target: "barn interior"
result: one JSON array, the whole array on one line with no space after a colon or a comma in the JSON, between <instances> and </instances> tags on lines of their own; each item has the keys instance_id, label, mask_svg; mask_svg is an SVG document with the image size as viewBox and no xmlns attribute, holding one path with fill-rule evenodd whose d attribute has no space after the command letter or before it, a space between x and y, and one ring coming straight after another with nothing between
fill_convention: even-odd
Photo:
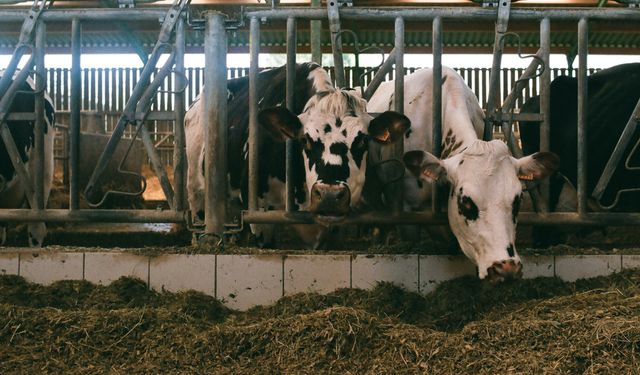
<instances>
[{"instance_id":1,"label":"barn interior","mask_svg":"<svg viewBox=\"0 0 640 375\"><path fill-rule=\"evenodd\" d=\"M402 56L426 55L420 65L437 69L444 54L490 54L492 67L462 67L457 70L479 100L486 116L485 135L506 141L514 152L521 152L519 121L548 122L543 113L519 113L525 100L549 94L549 81L564 74L582 81L599 70L588 65L591 56L628 56L640 63L640 0L234 0L132 0L32 1L0 0L0 62L0 70L28 66L55 104L56 116L54 184L46 206L42 203L43 183L33 183L33 205L0 209L0 222L10 223L7 241L0 249L0 373L212 373L219 374L304 373L401 374L415 373L462 374L504 373L635 374L640 366L640 283L639 212L595 212L582 173L578 181L578 200L572 212L545 212L545 190L537 207L522 208L516 245L525 265L522 278L495 284L478 279L478 268L454 246L432 239L424 228L447 220L437 203L422 212L363 214L347 218L347 238L337 236L328 248L304 251L285 228L274 248L259 248L246 233L252 223L309 223L314 219L306 212L227 208L222 179L208 185L205 193L211 200L206 222L194 222L185 198L184 112L200 93L209 107L225 108L227 78L258 75L257 54L286 54L287 62L309 59L324 64L333 80L343 86L369 86L415 70ZM539 224L545 233L560 227L571 231L564 243L546 247L533 246L533 226ZM80 56L126 53L129 60L121 67L84 67ZM623 135L618 150L635 148L630 157L611 157L609 163L635 172L639 140ZM27 224L46 221L48 230L43 249L27 247ZM420 225L419 239L405 240L374 226L401 224ZM7 120L43 121L32 113L5 113L6 89L0 80L0 127ZM539 56L520 68L504 68L501 57L516 54ZM389 63L372 69L357 58L362 53L384 53ZM43 55L70 55L69 67L47 67ZM226 54L245 54L251 65L239 67L224 63ZM183 54L205 55L204 66L184 66ZM562 54L566 63L562 68L549 65L549 54ZM627 127L632 134L640 118L636 110ZM226 123L213 115L205 124L211 128ZM207 139L218 148L226 139ZM331 35L344 30L339 45ZM579 152L590 155L582 141Z\"/></svg>"},{"instance_id":2,"label":"barn interior","mask_svg":"<svg viewBox=\"0 0 640 375\"><path fill-rule=\"evenodd\" d=\"M80 121L85 141L80 142L79 184L83 190L103 148L115 127L142 69L129 68L117 69L105 68L81 69ZM312 7L325 11L326 4L315 1L218 1L192 0L186 12L185 53L204 54L204 15L211 10L224 13L228 53L250 53L250 32L245 15L247 11L265 9L301 9ZM127 193L103 202L100 208L169 209L162 185L140 142L129 140L137 136L132 126L123 131L126 141L120 144L108 168L112 185L125 184ZM146 63L156 43L161 20L140 19L132 22L97 19L82 23L80 43L75 47L84 55L99 53L135 53L139 59L131 64ZM345 69L346 85L351 87L368 85L376 72L359 66L358 55L365 53L389 53L394 48L394 22L344 18L339 25L344 31L341 43L342 52L355 57L355 63ZM56 166L57 187L48 208L68 209L70 202L69 192L70 128L72 105L70 67L47 70L47 88L52 94L57 109ZM442 23L442 54L493 54L498 23L471 18L444 19ZM640 41L635 20L601 17L589 24L588 55L640 55ZM174 121L162 120L175 109L175 100L171 92L177 85L175 77L163 81L151 110L159 113L147 123L159 160L170 183L174 180ZM501 5L494 1L337 1L342 9L416 9L421 7L445 9L496 9ZM575 21L562 19L551 23L550 52L566 56L568 69L554 69L552 76L577 73L578 35ZM321 32L312 32L311 22L305 19L296 22L296 53L312 53L331 62L332 46L329 20L318 21ZM173 1L56 1L46 5L57 12L94 10L157 10L162 14ZM528 56L539 50L540 30L538 21L520 20L508 23L509 37L504 38L501 53ZM20 33L24 12L35 4L30 1L2 1L2 12L6 14L0 34L0 54L12 54L20 42ZM551 9L628 9L638 6L634 1L531 1L513 1L508 4L512 12ZM404 54L428 54L433 52L433 29L423 21L408 18L404 25ZM282 20L264 19L260 27L260 54L282 54L287 52L287 23ZM70 54L73 50L72 22L47 22L45 54ZM491 68L460 70L484 108L490 103ZM122 232L139 231L151 234L132 241L134 245L167 231L172 226L159 224L122 224L108 226L118 241ZM50 243L69 244L73 230L88 231L87 235L104 233L102 224L82 224L60 223L61 231L50 239ZM186 68L187 87L185 99L187 108L200 92L204 82L204 69ZM498 85L502 86L499 96L505 98L516 84L525 69L505 69ZM114 159L123 161L122 169L144 174L146 188L140 197L139 178L116 173L118 166ZM524 101L539 93L539 82L528 86L515 105L516 112ZM248 74L249 69L228 66L229 78ZM84 209L94 207L81 195L70 201ZM168 242L177 244L184 243L186 236L180 236ZM235 213L228 221L237 223L241 214ZM499 127L495 127L494 137L504 137ZM329 67L334 80L336 68ZM518 126L514 123L514 132L518 137ZM425 67L433 62L425 60Z\"/></svg>"}]
</instances>

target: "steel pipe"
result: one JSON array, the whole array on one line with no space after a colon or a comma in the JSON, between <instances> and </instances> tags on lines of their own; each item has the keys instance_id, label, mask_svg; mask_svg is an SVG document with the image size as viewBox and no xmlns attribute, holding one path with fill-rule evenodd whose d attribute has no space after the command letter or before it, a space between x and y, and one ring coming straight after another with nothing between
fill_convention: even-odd
<instances>
[{"instance_id":1,"label":"steel pipe","mask_svg":"<svg viewBox=\"0 0 640 375\"><path fill-rule=\"evenodd\" d=\"M166 15L166 9L147 9L131 8L113 9L98 8L94 9L49 9L40 15L40 19L47 22L70 22L76 18L85 21L122 21L126 22L145 21L155 21L162 20ZM7 22L19 22L24 20L28 12L23 10L0 10L0 20Z\"/></svg>"},{"instance_id":2,"label":"steel pipe","mask_svg":"<svg viewBox=\"0 0 640 375\"><path fill-rule=\"evenodd\" d=\"M636 131L637 126L640 121L640 99L636 105L617 143L592 193L593 197L600 201L610 181L624 154Z\"/></svg>"},{"instance_id":3,"label":"steel pipe","mask_svg":"<svg viewBox=\"0 0 640 375\"><path fill-rule=\"evenodd\" d=\"M70 210L77 210L79 207L79 193L78 180L79 172L78 167L80 158L80 154L81 108L81 49L82 27L80 20L76 18L72 22L72 55L71 78L70 126L69 133L70 142L69 155L69 206Z\"/></svg>"},{"instance_id":4,"label":"steel pipe","mask_svg":"<svg viewBox=\"0 0 640 375\"><path fill-rule=\"evenodd\" d=\"M34 137L33 161L34 165L33 175L30 176L34 184L34 201L35 205L30 208L38 210L44 209L45 205L44 199L45 195L44 189L45 149L45 131L53 131L53 129L48 129L45 120L45 101L44 92L46 85L46 71L44 63L46 30L46 26L44 22L38 21L36 26L34 55L35 57L35 90L37 93L34 97L34 110L35 114Z\"/></svg>"},{"instance_id":5,"label":"steel pipe","mask_svg":"<svg viewBox=\"0 0 640 375\"><path fill-rule=\"evenodd\" d=\"M32 54L27 63L19 73L14 77L13 81L5 93L0 99L0 137L4 143L6 151L9 156L18 177L23 186L24 192L30 207L36 207L35 200L35 190L30 178L29 173L21 157L12 134L8 126L5 121L17 92L21 83L25 82L34 64L35 56Z\"/></svg>"},{"instance_id":6,"label":"steel pipe","mask_svg":"<svg viewBox=\"0 0 640 375\"><path fill-rule=\"evenodd\" d=\"M640 213L589 213L585 215L580 215L576 213L547 213L541 214L530 212L522 212L518 217L518 223L526 225L532 224L539 225L562 225L566 224L581 225L612 225L625 226L640 225ZM397 225L420 224L436 224L440 225L449 223L445 214L434 214L430 212L404 212L400 214L392 214L376 212L356 215L351 215L333 224L341 226L351 224L380 224ZM251 224L318 224L312 213L304 211L287 213L286 211L243 211L243 222Z\"/></svg>"},{"instance_id":7,"label":"steel pipe","mask_svg":"<svg viewBox=\"0 0 640 375\"><path fill-rule=\"evenodd\" d=\"M335 77L336 87L340 88L344 88L346 84L344 69L341 35L340 14L339 5L339 1L328 1L326 13L328 18L330 31L334 64Z\"/></svg>"},{"instance_id":8,"label":"steel pipe","mask_svg":"<svg viewBox=\"0 0 640 375\"><path fill-rule=\"evenodd\" d=\"M173 155L174 197L173 208L177 211L181 211L185 209L186 195L186 155L185 132L184 128L185 106L185 90L175 92L174 109L175 118L174 125L174 150ZM185 29L184 22L181 18L176 24L175 41L175 51L176 55L174 72L175 82L175 87L182 88L186 83L184 79Z\"/></svg>"},{"instance_id":9,"label":"steel pipe","mask_svg":"<svg viewBox=\"0 0 640 375\"><path fill-rule=\"evenodd\" d=\"M205 34L205 81L203 101L203 125L205 132L205 234L219 235L223 234L226 217L227 185L227 89L226 62L227 40L223 14L216 12L210 11L205 14L207 20Z\"/></svg>"},{"instance_id":10,"label":"steel pipe","mask_svg":"<svg viewBox=\"0 0 640 375\"><path fill-rule=\"evenodd\" d=\"M393 99L394 103L394 111L404 114L404 39L405 27L403 18L396 18L394 26L395 36L394 46L395 54L395 66L394 95ZM404 204L404 182L400 180L389 185L387 191L387 198L391 205L391 209L393 213L398 213L402 212ZM404 137L403 137L395 143L383 147L382 150L383 159L393 159L402 160L404 152Z\"/></svg>"},{"instance_id":11,"label":"steel pipe","mask_svg":"<svg viewBox=\"0 0 640 375\"><path fill-rule=\"evenodd\" d=\"M382 82L384 82L388 73L390 72L394 65L396 60L396 52L395 47L389 53L387 58L380 67L370 82L363 94L363 98L368 101L373 95Z\"/></svg>"},{"instance_id":12,"label":"steel pipe","mask_svg":"<svg viewBox=\"0 0 640 375\"><path fill-rule=\"evenodd\" d=\"M171 210L160 211L156 210L123 210L125 209L111 210L85 209L80 210L52 209L39 210L21 209L2 209L0 212L0 221L9 222L85 222L89 223L100 222L109 222L118 223L122 222L133 223L181 223L185 222L185 213Z\"/></svg>"},{"instance_id":13,"label":"steel pipe","mask_svg":"<svg viewBox=\"0 0 640 375\"><path fill-rule=\"evenodd\" d=\"M496 23L493 50L493 54L492 67L490 73L490 78L489 95L487 101L486 111L488 115L485 120L485 125L483 138L486 142L493 138L493 122L490 115L494 113L499 105L499 101L500 89L499 89L501 69L501 61L504 48L504 36L507 31L510 11L510 0L500 1L498 7L498 19Z\"/></svg>"},{"instance_id":14,"label":"steel pipe","mask_svg":"<svg viewBox=\"0 0 640 375\"><path fill-rule=\"evenodd\" d=\"M405 8L345 8L340 11L340 18L351 20L393 20L400 16L407 21L417 21L432 20L437 17L449 20L456 20L467 21L471 18L475 21L496 21L497 9L483 8L455 8L435 7L431 8L423 7L417 8L407 7ZM615 8L564 8L542 9L527 9L518 8L510 10L510 20L515 21L528 20L539 21L545 18L564 21L577 21L582 18L587 18L591 20L610 21L631 21L640 20L640 13L633 9ZM269 10L263 8L247 7L245 13L246 17L266 18L272 20L284 20L289 17L294 17L298 19L304 19L319 20L326 19L326 10L321 8L297 7L291 7Z\"/></svg>"},{"instance_id":15,"label":"steel pipe","mask_svg":"<svg viewBox=\"0 0 640 375\"><path fill-rule=\"evenodd\" d=\"M249 210L258 210L258 203L259 149L259 138L258 109L258 81L259 63L260 41L260 21L255 17L250 20L250 59L249 82L249 116L248 153L249 174L248 179L248 206Z\"/></svg>"},{"instance_id":16,"label":"steel pipe","mask_svg":"<svg viewBox=\"0 0 640 375\"><path fill-rule=\"evenodd\" d=\"M286 77L286 107L291 111L295 113L295 90L296 68L296 20L291 17L287 19L287 54ZM286 143L286 209L289 213L294 210L295 206L294 175L294 164L293 162L295 157L294 140L287 138Z\"/></svg>"},{"instance_id":17,"label":"steel pipe","mask_svg":"<svg viewBox=\"0 0 640 375\"><path fill-rule=\"evenodd\" d=\"M540 50L538 56L543 59L544 69L541 73L540 80L540 111L543 118L539 126L540 151L546 152L550 150L550 123L551 119L550 112L551 101L550 96L551 72L550 61L551 39L550 34L550 22L549 18L544 18L540 23ZM546 208L549 206L549 180L545 179L540 182L540 198Z\"/></svg>"},{"instance_id":18,"label":"steel pipe","mask_svg":"<svg viewBox=\"0 0 640 375\"><path fill-rule=\"evenodd\" d=\"M310 23L310 38L311 60L322 66L322 50L321 37L322 25L321 21L316 20L312 20ZM311 0L311 7L319 7L321 4L321 0Z\"/></svg>"},{"instance_id":19,"label":"steel pipe","mask_svg":"<svg viewBox=\"0 0 640 375\"><path fill-rule=\"evenodd\" d=\"M432 94L432 152L436 157L441 157L442 129L442 39L442 20L439 16L433 20L432 27L432 43L433 65ZM434 184L432 190L432 212L436 213L440 211L438 195L438 185Z\"/></svg>"},{"instance_id":20,"label":"steel pipe","mask_svg":"<svg viewBox=\"0 0 640 375\"><path fill-rule=\"evenodd\" d=\"M588 102L587 69L588 37L588 22L586 18L582 18L578 23L578 52L579 64L577 80L578 97L577 106L577 183L578 213L583 216L586 212L587 208L587 131L586 127L587 121Z\"/></svg>"}]
</instances>

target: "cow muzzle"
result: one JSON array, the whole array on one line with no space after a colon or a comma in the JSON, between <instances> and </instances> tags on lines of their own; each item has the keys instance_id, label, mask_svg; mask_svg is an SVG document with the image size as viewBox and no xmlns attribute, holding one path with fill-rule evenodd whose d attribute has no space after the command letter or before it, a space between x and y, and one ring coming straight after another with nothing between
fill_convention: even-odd
<instances>
[{"instance_id":1,"label":"cow muzzle","mask_svg":"<svg viewBox=\"0 0 640 375\"><path fill-rule=\"evenodd\" d=\"M488 268L488 272L487 279L490 283L494 284L508 280L516 280L522 278L522 271L523 267L521 262L512 259L502 260L503 261L494 262L492 266Z\"/></svg>"},{"instance_id":2,"label":"cow muzzle","mask_svg":"<svg viewBox=\"0 0 640 375\"><path fill-rule=\"evenodd\" d=\"M344 217L349 213L350 205L350 190L345 184L329 184L318 182L312 185L309 210L315 214L320 216L331 217Z\"/></svg>"}]
</instances>

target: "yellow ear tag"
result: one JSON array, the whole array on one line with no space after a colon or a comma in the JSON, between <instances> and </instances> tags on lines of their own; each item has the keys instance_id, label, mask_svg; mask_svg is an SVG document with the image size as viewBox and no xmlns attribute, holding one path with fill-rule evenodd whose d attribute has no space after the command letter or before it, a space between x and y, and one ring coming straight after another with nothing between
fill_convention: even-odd
<instances>
[{"instance_id":1,"label":"yellow ear tag","mask_svg":"<svg viewBox=\"0 0 640 375\"><path fill-rule=\"evenodd\" d=\"M428 170L424 170L422 173L423 176L427 178L432 180L437 181L439 177L434 174L430 171Z\"/></svg>"},{"instance_id":2,"label":"yellow ear tag","mask_svg":"<svg viewBox=\"0 0 640 375\"><path fill-rule=\"evenodd\" d=\"M518 175L519 180L532 181L534 180L534 175L532 174L528 174L526 175Z\"/></svg>"},{"instance_id":3,"label":"yellow ear tag","mask_svg":"<svg viewBox=\"0 0 640 375\"><path fill-rule=\"evenodd\" d=\"M379 141L385 142L389 140L391 136L389 130L384 130L386 131L382 134L376 137Z\"/></svg>"}]
</instances>

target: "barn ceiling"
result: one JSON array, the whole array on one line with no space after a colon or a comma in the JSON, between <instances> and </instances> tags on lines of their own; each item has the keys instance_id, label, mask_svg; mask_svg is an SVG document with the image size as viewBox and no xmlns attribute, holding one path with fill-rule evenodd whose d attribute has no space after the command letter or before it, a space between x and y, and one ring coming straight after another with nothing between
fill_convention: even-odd
<instances>
[{"instance_id":1,"label":"barn ceiling","mask_svg":"<svg viewBox=\"0 0 640 375\"><path fill-rule=\"evenodd\" d=\"M102 52L149 52L157 40L159 23L117 24L93 22L83 25L83 53ZM640 54L640 34L637 22L603 22L590 24L590 53L623 54ZM444 22L443 32L445 53L491 53L494 38L494 24L487 22ZM394 43L393 22L360 22L356 24L344 21L342 27L354 31L358 41L357 46L352 37L345 35L343 39L344 52L351 52L371 46L379 46L388 51ZM517 52L519 45L523 52L536 52L539 40L538 25L534 23L517 22L509 25L509 30L518 33L520 40L510 37L506 42L506 52ZM405 40L407 53L430 52L431 44L431 24L407 22ZM193 13L207 9L217 9L237 18L243 5L271 7L263 0L192 0ZM577 25L552 23L551 46L554 53L576 53ZM285 23L265 23L261 28L261 52L284 52L286 39ZM439 1L404 0L387 1L371 0L353 0L354 6L435 6L482 6L474 1L449 0ZM590 6L622 7L627 5L617 1L591 0L521 0L513 2L513 7ZM52 54L70 52L70 23L48 24L47 33L47 47ZM0 53L12 53L19 36L20 23L1 23L0 28ZM229 52L247 52L249 41L248 27L242 27L229 32ZM54 8L97 7L117 7L119 0L83 1L54 1ZM309 51L309 22L299 21L297 37L300 52ZM187 52L201 52L203 44L203 32L190 30L187 35ZM138 7L165 7L173 1L134 0ZM322 46L325 51L330 51L330 41L327 22L323 22ZM309 5L312 0L281 0L279 6L299 5ZM12 5L0 5L0 10L30 6L32 0Z\"/></svg>"}]
</instances>

